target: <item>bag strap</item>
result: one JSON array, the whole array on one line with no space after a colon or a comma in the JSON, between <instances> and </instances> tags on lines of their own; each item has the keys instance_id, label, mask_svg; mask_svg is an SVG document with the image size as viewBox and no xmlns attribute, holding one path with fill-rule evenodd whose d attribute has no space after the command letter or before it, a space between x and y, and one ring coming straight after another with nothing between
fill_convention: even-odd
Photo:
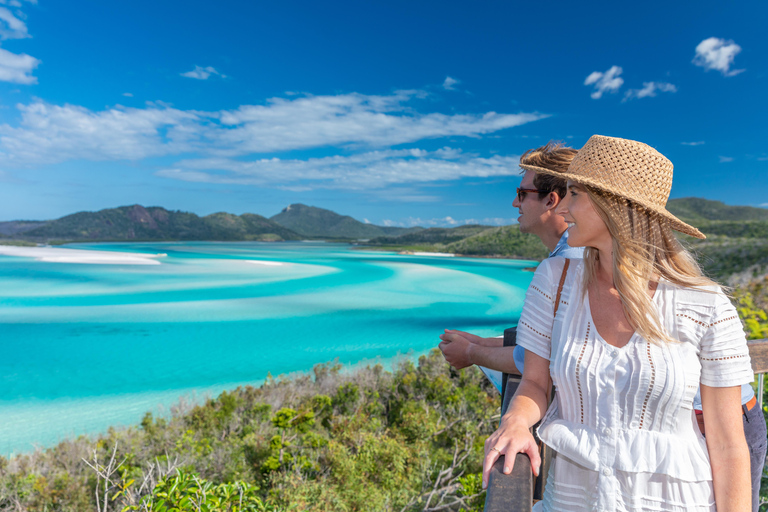
<instances>
[{"instance_id":1,"label":"bag strap","mask_svg":"<svg viewBox=\"0 0 768 512\"><path fill-rule=\"evenodd\" d=\"M556 296L556 299L554 307L554 311L553 316L556 316L557 311L559 307L561 294L562 292L567 273L570 263L570 259L566 259L564 267L561 276Z\"/></svg>"}]
</instances>

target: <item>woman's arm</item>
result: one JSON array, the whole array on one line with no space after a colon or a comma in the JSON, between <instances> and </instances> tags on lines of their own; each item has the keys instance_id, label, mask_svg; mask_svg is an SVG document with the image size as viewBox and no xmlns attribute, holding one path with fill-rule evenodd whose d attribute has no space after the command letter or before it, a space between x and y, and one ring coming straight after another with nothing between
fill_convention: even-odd
<instances>
[{"instance_id":1,"label":"woman's arm","mask_svg":"<svg viewBox=\"0 0 768 512\"><path fill-rule=\"evenodd\" d=\"M547 393L549 386L549 361L527 350L525 360L526 371L507 412L502 418L500 426L487 440L485 444L485 455L483 471L483 488L487 486L490 471L496 461L501 455L505 455L505 465L503 472L507 474L511 473L514 462L514 455L518 453L525 453L529 456L534 474L538 475L540 462L539 449L529 429L543 416L547 406Z\"/></svg>"},{"instance_id":2,"label":"woman's arm","mask_svg":"<svg viewBox=\"0 0 768 512\"><path fill-rule=\"evenodd\" d=\"M740 386L720 388L701 385L702 407L706 429L706 441L712 468L716 508L718 512L747 512L752 510L751 497L751 482L749 453L743 429Z\"/></svg>"}]
</instances>

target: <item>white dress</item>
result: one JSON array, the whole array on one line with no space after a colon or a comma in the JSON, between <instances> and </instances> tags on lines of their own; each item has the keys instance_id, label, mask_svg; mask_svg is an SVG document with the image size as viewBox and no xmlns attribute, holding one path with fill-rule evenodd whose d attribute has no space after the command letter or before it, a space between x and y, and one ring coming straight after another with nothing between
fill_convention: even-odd
<instances>
[{"instance_id":1,"label":"white dress","mask_svg":"<svg viewBox=\"0 0 768 512\"><path fill-rule=\"evenodd\" d=\"M550 361L550 372L558 393L537 432L543 441L556 451L547 482L543 505L544 511L715 511L711 466L706 445L696 423L692 402L699 384L716 387L739 386L754 379L743 329L734 307L723 294L678 287L662 279L652 299L669 334L681 343L651 344L635 333L620 350L606 343L595 330L587 295L582 293L583 263L573 259L562 292L557 318L553 319L554 302L565 259L557 257L542 261L529 287L517 331L517 344Z\"/></svg>"}]
</instances>

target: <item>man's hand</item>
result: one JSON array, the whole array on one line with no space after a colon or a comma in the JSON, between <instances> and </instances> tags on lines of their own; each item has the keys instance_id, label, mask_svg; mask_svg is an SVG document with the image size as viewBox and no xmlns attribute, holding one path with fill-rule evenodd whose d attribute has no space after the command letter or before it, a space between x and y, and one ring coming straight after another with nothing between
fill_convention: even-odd
<instances>
[{"instance_id":1,"label":"man's hand","mask_svg":"<svg viewBox=\"0 0 768 512\"><path fill-rule=\"evenodd\" d=\"M456 369L461 369L470 366L474 364L471 359L470 352L473 344L472 339L482 340L482 338L466 333L460 331L446 330L444 334L440 335L441 341L438 346L442 352L447 362Z\"/></svg>"}]
</instances>

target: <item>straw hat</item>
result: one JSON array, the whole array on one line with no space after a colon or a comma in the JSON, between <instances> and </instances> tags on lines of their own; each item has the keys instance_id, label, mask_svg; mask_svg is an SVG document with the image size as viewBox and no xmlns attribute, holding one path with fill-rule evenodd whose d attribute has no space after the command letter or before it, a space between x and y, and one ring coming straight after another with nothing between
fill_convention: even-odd
<instances>
[{"instance_id":1,"label":"straw hat","mask_svg":"<svg viewBox=\"0 0 768 512\"><path fill-rule=\"evenodd\" d=\"M674 230L699 238L706 238L698 229L683 222L665 209L672 183L673 164L659 152L644 143L625 139L597 135L593 135L578 152L564 173L532 165L520 164L521 168L538 173L558 176L585 185L596 188L631 201L637 206L659 216L663 220Z\"/></svg>"}]
</instances>

